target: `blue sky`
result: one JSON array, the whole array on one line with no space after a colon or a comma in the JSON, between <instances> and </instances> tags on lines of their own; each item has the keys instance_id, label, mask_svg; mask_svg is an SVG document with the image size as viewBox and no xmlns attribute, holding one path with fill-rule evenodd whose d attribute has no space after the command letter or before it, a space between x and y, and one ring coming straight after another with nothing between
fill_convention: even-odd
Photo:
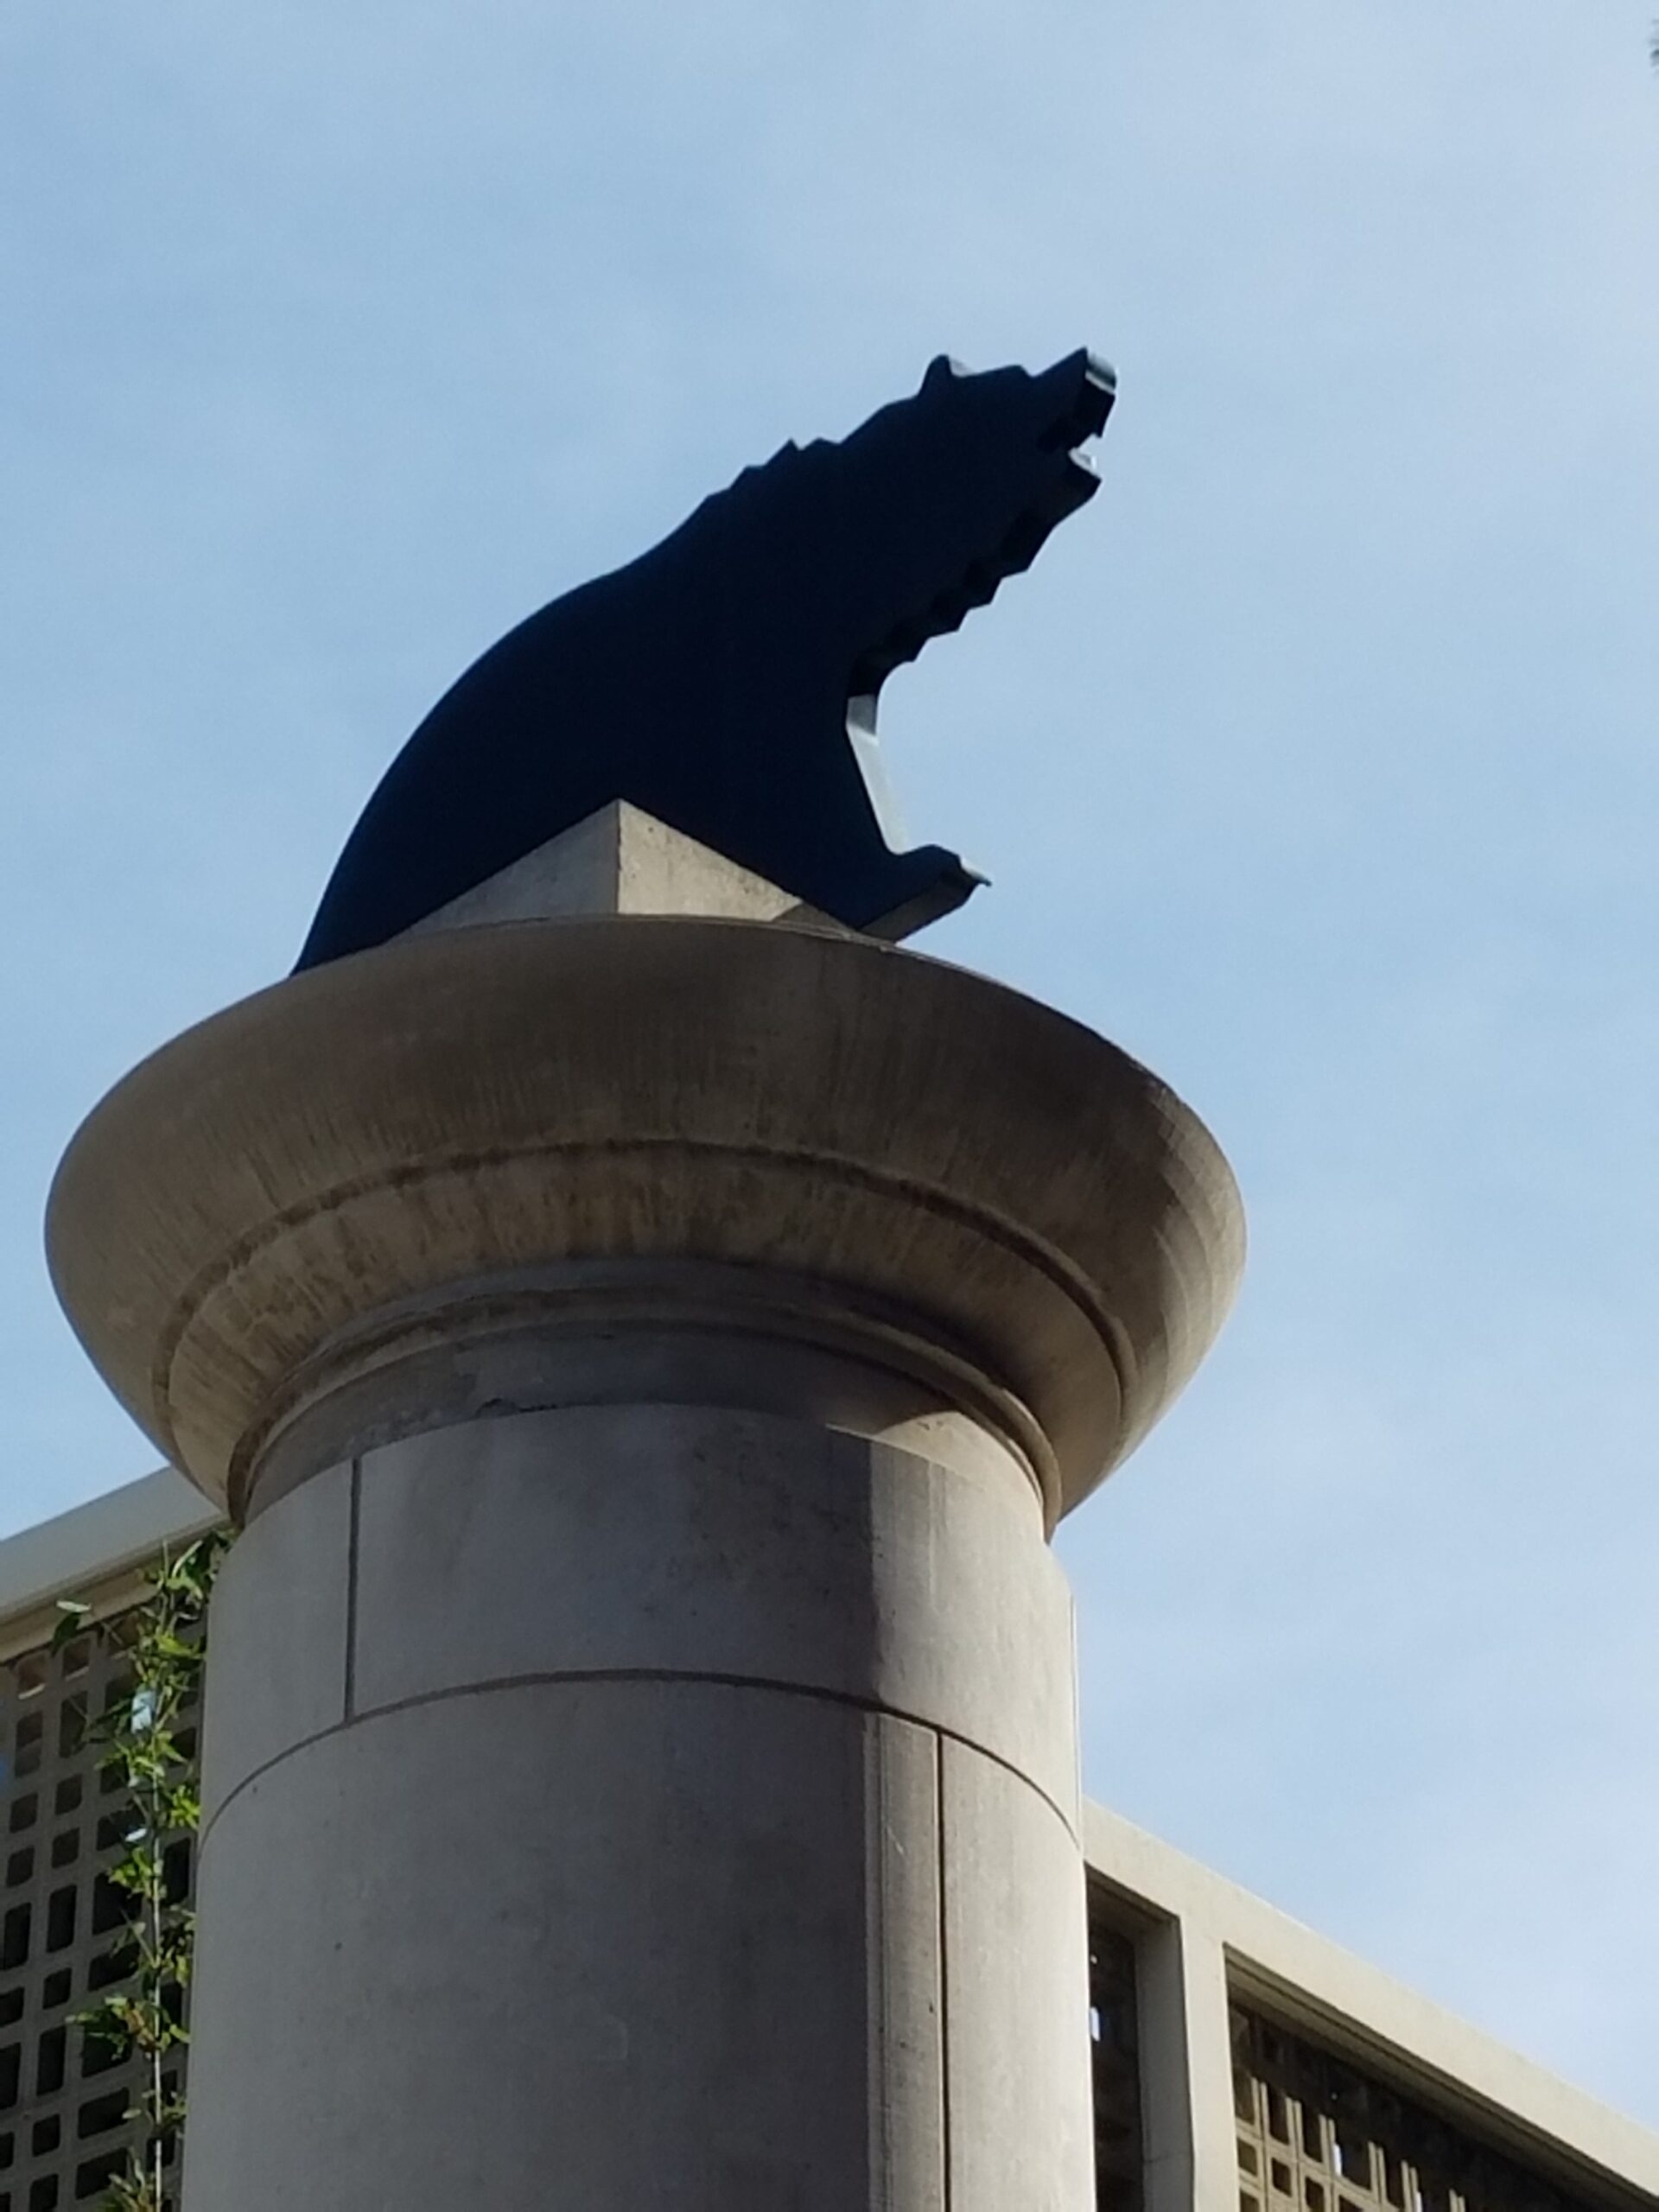
<instances>
[{"instance_id":1,"label":"blue sky","mask_svg":"<svg viewBox=\"0 0 1659 2212\"><path fill-rule=\"evenodd\" d=\"M1121 373L1100 496L988 613L890 685L883 730L911 827L984 865L995 884L925 942L1094 1022L1176 1084L1230 1150L1251 1210L1253 1261L1236 1318L1186 1402L1061 1539L1080 1602L1088 1784L1096 1794L1604 2094L1659 2125L1659 1457L1656 696L1659 696L1659 82L1646 66L1647 9L1619 0L1121 1L846 0L817 5L274 1L262 10L14 0L0 14L0 918L6 1053L0 1160L0 1526L19 1526L145 1470L149 1459L58 1320L39 1254L44 1187L78 1117L136 1057L288 967L359 803L418 715L474 653L524 611L644 545L786 435L841 435L946 350L978 366L1095 346Z\"/></svg>"}]
</instances>

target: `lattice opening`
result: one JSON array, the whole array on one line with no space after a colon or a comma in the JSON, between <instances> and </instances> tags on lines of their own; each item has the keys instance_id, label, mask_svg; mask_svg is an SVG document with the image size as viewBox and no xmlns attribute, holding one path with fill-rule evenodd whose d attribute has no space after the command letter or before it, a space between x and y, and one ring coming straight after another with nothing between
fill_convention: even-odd
<instances>
[{"instance_id":1,"label":"lattice opening","mask_svg":"<svg viewBox=\"0 0 1659 2212\"><path fill-rule=\"evenodd\" d=\"M45 1948L48 1954L61 1952L74 1942L79 1891L73 1885L67 1885L51 1893L48 1901Z\"/></svg>"},{"instance_id":2,"label":"lattice opening","mask_svg":"<svg viewBox=\"0 0 1659 2212\"><path fill-rule=\"evenodd\" d=\"M92 2099L80 2107L76 2123L78 2138L84 2139L124 2126L127 2118L127 2098L124 2090Z\"/></svg>"},{"instance_id":3,"label":"lattice opening","mask_svg":"<svg viewBox=\"0 0 1659 2212\"><path fill-rule=\"evenodd\" d=\"M74 2200L78 2202L99 2196L124 2169L126 2159L124 2151L118 2150L104 2153L79 2165L74 2175Z\"/></svg>"},{"instance_id":4,"label":"lattice opening","mask_svg":"<svg viewBox=\"0 0 1659 2212\"><path fill-rule=\"evenodd\" d=\"M1132 1936L1113 1922L1109 1894L1091 1889L1090 1902L1090 1988L1096 2199L1097 2212L1141 2212L1142 2199L1142 2151L1135 1947Z\"/></svg>"}]
</instances>

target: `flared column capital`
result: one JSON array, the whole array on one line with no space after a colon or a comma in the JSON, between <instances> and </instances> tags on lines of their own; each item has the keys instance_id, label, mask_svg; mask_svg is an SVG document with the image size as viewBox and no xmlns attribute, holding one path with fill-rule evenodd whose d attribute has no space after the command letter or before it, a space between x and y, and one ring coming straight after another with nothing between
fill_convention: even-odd
<instances>
[{"instance_id":1,"label":"flared column capital","mask_svg":"<svg viewBox=\"0 0 1659 2212\"><path fill-rule=\"evenodd\" d=\"M1134 1447L1189 1378L1227 1313L1243 1258L1243 1213L1228 1164L1199 1119L1149 1071L1086 1028L1010 989L928 958L842 933L682 914L612 913L421 932L293 977L211 1018L145 1060L94 1109L62 1161L48 1207L48 1255L60 1297L95 1364L147 1435L211 1497L229 1502L291 1402L296 1379L381 1324L429 1325L448 1297L535 1281L556 1313L563 1280L591 1302L594 1269L692 1262L760 1289L768 1276L811 1287L804 1329L860 1332L861 1357L906 1341L966 1376L964 1408L982 1417L988 1391L1037 1475L1051 1527Z\"/></svg>"}]
</instances>

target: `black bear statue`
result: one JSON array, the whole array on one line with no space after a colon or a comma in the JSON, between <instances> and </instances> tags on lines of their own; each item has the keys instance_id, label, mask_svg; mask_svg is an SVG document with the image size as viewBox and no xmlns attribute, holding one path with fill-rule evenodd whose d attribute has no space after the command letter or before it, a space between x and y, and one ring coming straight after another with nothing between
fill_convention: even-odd
<instances>
[{"instance_id":1,"label":"black bear statue","mask_svg":"<svg viewBox=\"0 0 1659 2212\"><path fill-rule=\"evenodd\" d=\"M1098 480L1079 448L1103 429L1116 393L1111 371L1084 350L1035 375L1014 366L970 375L941 357L914 396L887 406L843 441L790 445L703 502L676 531L634 562L558 597L486 651L427 715L372 797L334 870L297 964L302 969L384 943L614 799L626 800L849 926L893 939L962 904L982 879L941 846L900 849L875 743L875 702L885 678L1030 565L1052 530L1093 494Z\"/></svg>"}]
</instances>

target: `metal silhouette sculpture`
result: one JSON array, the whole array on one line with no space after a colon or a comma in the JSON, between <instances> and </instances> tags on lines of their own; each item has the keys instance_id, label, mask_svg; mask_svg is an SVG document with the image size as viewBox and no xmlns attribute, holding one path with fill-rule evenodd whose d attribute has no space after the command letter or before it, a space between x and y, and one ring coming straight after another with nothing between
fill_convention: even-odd
<instances>
[{"instance_id":1,"label":"metal silhouette sculpture","mask_svg":"<svg viewBox=\"0 0 1659 2212\"><path fill-rule=\"evenodd\" d=\"M843 442L791 445L708 499L671 536L632 563L557 598L486 652L428 715L372 795L334 871L299 960L302 969L386 941L613 800L626 800L849 926L893 939L962 904L982 879L941 846L899 849L875 742L875 702L885 678L1029 566L1052 529L1094 494L1098 480L1077 448L1103 429L1115 397L1111 372L1082 350L1037 376L1015 366L970 375L941 356L914 396L882 409Z\"/></svg>"}]
</instances>

